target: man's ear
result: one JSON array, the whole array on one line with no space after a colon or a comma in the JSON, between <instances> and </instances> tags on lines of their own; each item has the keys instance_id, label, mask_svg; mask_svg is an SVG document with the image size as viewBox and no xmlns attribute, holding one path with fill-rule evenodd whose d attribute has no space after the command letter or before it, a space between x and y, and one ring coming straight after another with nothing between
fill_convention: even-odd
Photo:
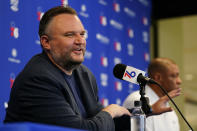
<instances>
[{"instance_id":1,"label":"man's ear","mask_svg":"<svg viewBox=\"0 0 197 131\"><path fill-rule=\"evenodd\" d=\"M161 73L157 72L156 72L154 76L154 80L158 82L160 82L162 79Z\"/></svg>"},{"instance_id":2,"label":"man's ear","mask_svg":"<svg viewBox=\"0 0 197 131\"><path fill-rule=\"evenodd\" d=\"M40 41L42 46L44 50L50 50L51 47L50 46L49 41L49 37L47 35L43 35L40 37Z\"/></svg>"}]
</instances>

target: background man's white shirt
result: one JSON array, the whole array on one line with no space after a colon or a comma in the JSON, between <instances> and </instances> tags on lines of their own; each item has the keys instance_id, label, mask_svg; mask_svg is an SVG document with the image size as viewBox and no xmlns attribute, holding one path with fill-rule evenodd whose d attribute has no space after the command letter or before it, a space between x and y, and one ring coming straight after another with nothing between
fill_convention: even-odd
<instances>
[{"instance_id":1,"label":"background man's white shirt","mask_svg":"<svg viewBox=\"0 0 197 131\"><path fill-rule=\"evenodd\" d=\"M146 131L180 131L179 123L178 118L174 110L170 112L164 113L160 115L150 116L147 118L146 119ZM133 108L134 106L134 101L136 100L140 100L140 96L139 91L137 91L132 93L126 98L126 99L123 104L124 107L129 108ZM145 89L146 97L150 98L149 99L150 105L154 104L159 98L155 92L148 86L146 86ZM169 106L169 103L167 103L167 106Z\"/></svg>"}]
</instances>

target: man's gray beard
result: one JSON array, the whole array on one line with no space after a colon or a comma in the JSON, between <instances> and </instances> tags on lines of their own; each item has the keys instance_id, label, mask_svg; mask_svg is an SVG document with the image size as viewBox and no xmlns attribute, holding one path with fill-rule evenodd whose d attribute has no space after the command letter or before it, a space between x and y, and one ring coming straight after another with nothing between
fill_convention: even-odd
<instances>
[{"instance_id":1,"label":"man's gray beard","mask_svg":"<svg viewBox=\"0 0 197 131\"><path fill-rule=\"evenodd\" d=\"M70 56L58 57L57 56L52 54L52 59L53 57L54 62L62 68L66 70L67 71L71 71L75 69L79 66L80 66L82 62L78 62L70 60L71 59ZM68 59L65 59L66 58Z\"/></svg>"},{"instance_id":2,"label":"man's gray beard","mask_svg":"<svg viewBox=\"0 0 197 131\"><path fill-rule=\"evenodd\" d=\"M80 66L82 62L79 62L69 61L66 63L62 63L62 67L60 64L60 66L66 70L71 71L69 70L73 70Z\"/></svg>"}]
</instances>

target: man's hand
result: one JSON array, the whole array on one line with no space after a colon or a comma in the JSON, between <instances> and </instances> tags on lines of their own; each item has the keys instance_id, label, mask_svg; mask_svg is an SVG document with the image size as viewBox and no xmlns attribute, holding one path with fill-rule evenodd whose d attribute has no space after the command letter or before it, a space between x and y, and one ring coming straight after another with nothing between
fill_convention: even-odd
<instances>
[{"instance_id":1,"label":"man's hand","mask_svg":"<svg viewBox=\"0 0 197 131\"><path fill-rule=\"evenodd\" d=\"M109 113L112 117L112 118L119 117L124 115L128 115L131 116L131 113L125 108L121 106L114 104L112 104L108 106L103 109L102 111L105 111Z\"/></svg>"},{"instance_id":2,"label":"man's hand","mask_svg":"<svg viewBox=\"0 0 197 131\"><path fill-rule=\"evenodd\" d=\"M153 111L151 115L157 115L167 112L172 111L172 108L170 107L166 107L166 103L170 100L169 99L166 95L162 97L157 101L157 102L152 105L152 109ZM181 88L177 88L179 89L175 89L168 93L168 95L172 98L173 98L180 95L181 93Z\"/></svg>"}]
</instances>

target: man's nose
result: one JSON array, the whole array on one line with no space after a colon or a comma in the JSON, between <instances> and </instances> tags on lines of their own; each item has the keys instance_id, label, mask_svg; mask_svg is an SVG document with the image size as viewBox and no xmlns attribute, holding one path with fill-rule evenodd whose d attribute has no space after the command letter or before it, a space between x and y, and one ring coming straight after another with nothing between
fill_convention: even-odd
<instances>
[{"instance_id":1,"label":"man's nose","mask_svg":"<svg viewBox=\"0 0 197 131\"><path fill-rule=\"evenodd\" d=\"M75 43L80 44L84 44L85 42L85 37L81 35L78 33L75 35Z\"/></svg>"},{"instance_id":2,"label":"man's nose","mask_svg":"<svg viewBox=\"0 0 197 131\"><path fill-rule=\"evenodd\" d=\"M182 82L181 78L179 76L177 79L177 83L180 85Z\"/></svg>"}]
</instances>

